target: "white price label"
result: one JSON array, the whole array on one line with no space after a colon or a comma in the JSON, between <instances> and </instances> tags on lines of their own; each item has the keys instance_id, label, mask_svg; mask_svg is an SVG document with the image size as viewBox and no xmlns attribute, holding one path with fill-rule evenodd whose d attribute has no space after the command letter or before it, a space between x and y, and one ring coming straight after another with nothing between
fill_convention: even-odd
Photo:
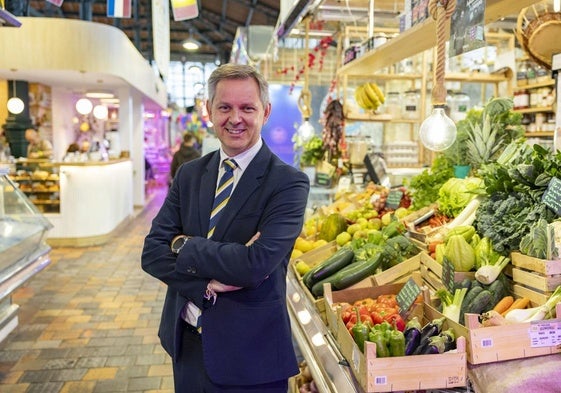
<instances>
[{"instance_id":1,"label":"white price label","mask_svg":"<svg viewBox=\"0 0 561 393\"><path fill-rule=\"evenodd\" d=\"M529 331L529 335L530 339L531 347L543 347L561 345L561 320L550 320L546 321L540 321L532 322Z\"/></svg>"}]
</instances>

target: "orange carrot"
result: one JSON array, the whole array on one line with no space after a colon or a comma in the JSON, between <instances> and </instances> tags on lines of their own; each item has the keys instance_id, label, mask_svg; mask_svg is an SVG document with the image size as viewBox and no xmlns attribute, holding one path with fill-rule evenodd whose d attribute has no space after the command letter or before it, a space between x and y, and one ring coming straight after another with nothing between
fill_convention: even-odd
<instances>
[{"instance_id":1,"label":"orange carrot","mask_svg":"<svg viewBox=\"0 0 561 393\"><path fill-rule=\"evenodd\" d=\"M429 254L437 252L436 251L436 249L437 245L442 243L442 241L433 241L428 244L428 250Z\"/></svg>"},{"instance_id":2,"label":"orange carrot","mask_svg":"<svg viewBox=\"0 0 561 393\"><path fill-rule=\"evenodd\" d=\"M519 298L515 300L511 306L505 311L500 315L504 316L510 311L514 309L524 309L529 305L530 299L525 297L521 298Z\"/></svg>"},{"instance_id":3,"label":"orange carrot","mask_svg":"<svg viewBox=\"0 0 561 393\"><path fill-rule=\"evenodd\" d=\"M505 296L494 306L493 310L499 313L500 314L504 312L510 308L514 302L514 298L511 296Z\"/></svg>"}]
</instances>

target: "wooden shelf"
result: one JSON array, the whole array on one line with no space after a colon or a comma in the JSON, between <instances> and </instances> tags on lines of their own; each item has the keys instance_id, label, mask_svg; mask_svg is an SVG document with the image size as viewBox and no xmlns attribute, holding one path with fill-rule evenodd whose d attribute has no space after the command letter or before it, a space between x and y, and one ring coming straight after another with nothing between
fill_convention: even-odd
<instances>
[{"instance_id":1,"label":"wooden shelf","mask_svg":"<svg viewBox=\"0 0 561 393\"><path fill-rule=\"evenodd\" d=\"M515 91L529 90L543 87L547 87L554 86L555 82L556 81L552 79L544 82L534 84L530 84L522 86L517 86L519 85L514 86L513 89Z\"/></svg>"},{"instance_id":2,"label":"wooden shelf","mask_svg":"<svg viewBox=\"0 0 561 393\"><path fill-rule=\"evenodd\" d=\"M552 137L554 136L554 132L552 131L538 131L534 132L526 132L525 135L527 137Z\"/></svg>"},{"instance_id":3,"label":"wooden shelf","mask_svg":"<svg viewBox=\"0 0 561 393\"><path fill-rule=\"evenodd\" d=\"M552 107L530 107L532 108L518 109L514 109L513 112L525 114L526 113L531 113L550 112L554 112L554 108Z\"/></svg>"},{"instance_id":4,"label":"wooden shelf","mask_svg":"<svg viewBox=\"0 0 561 393\"><path fill-rule=\"evenodd\" d=\"M345 114L345 121L361 121L384 122L390 122L392 119L391 115L387 114L381 114L359 113L354 113L350 112Z\"/></svg>"},{"instance_id":5,"label":"wooden shelf","mask_svg":"<svg viewBox=\"0 0 561 393\"><path fill-rule=\"evenodd\" d=\"M445 81L456 82L462 82L485 83L498 83L503 82L508 80L509 78L506 73L500 74L491 74L483 73L474 72L470 73L445 73Z\"/></svg>"},{"instance_id":6,"label":"wooden shelf","mask_svg":"<svg viewBox=\"0 0 561 393\"><path fill-rule=\"evenodd\" d=\"M346 64L338 69L338 74L345 75L369 75L382 68L390 66L402 60L413 56L426 50L434 47L436 42L436 23L434 19L430 18L423 22L405 31L381 46ZM507 16L519 13L520 9L535 4L536 0L487 0L485 14L485 24L496 21ZM447 28L446 38L448 41L449 35L449 28Z\"/></svg>"}]
</instances>

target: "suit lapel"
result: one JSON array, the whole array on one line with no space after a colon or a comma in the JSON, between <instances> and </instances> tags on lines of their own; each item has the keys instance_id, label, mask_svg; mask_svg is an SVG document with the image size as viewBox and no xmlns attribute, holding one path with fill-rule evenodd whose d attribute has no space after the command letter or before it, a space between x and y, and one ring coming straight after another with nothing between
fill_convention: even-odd
<instances>
[{"instance_id":1,"label":"suit lapel","mask_svg":"<svg viewBox=\"0 0 561 393\"><path fill-rule=\"evenodd\" d=\"M205 236L208 231L210 216L214 199L215 190L217 182L220 155L217 150L213 157L209 160L204 172L201 176L201 187L199 193L199 204L200 208L199 213L200 227L202 230L200 235Z\"/></svg>"}]
</instances>

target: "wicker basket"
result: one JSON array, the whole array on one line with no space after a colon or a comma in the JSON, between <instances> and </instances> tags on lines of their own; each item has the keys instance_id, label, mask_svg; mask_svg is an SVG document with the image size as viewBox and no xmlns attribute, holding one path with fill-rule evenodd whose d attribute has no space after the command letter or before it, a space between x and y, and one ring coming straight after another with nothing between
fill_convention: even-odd
<instances>
[{"instance_id":1,"label":"wicker basket","mask_svg":"<svg viewBox=\"0 0 561 393\"><path fill-rule=\"evenodd\" d=\"M548 69L551 69L552 55L557 53L561 53L561 42L558 38L561 33L561 12L555 12L553 8L553 1L549 0L545 0L530 7L523 8L519 13L517 21L516 36L521 46L528 54L530 58Z\"/></svg>"}]
</instances>

